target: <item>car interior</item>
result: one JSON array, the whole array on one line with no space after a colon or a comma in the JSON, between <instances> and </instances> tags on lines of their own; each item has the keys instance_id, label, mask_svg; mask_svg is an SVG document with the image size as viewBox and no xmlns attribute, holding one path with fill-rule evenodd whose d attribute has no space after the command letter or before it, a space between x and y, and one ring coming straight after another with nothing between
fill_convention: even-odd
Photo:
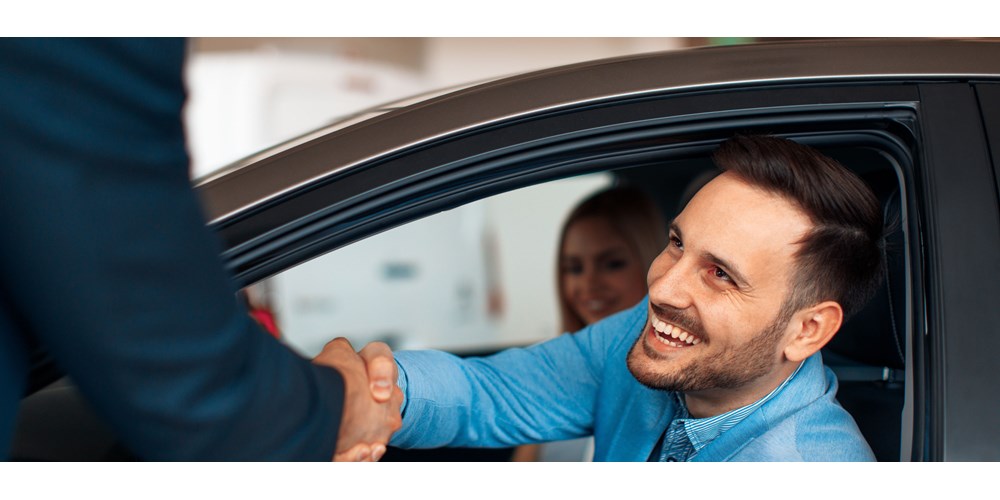
<instances>
[{"instance_id":1,"label":"car interior","mask_svg":"<svg viewBox=\"0 0 1000 500\"><path fill-rule=\"evenodd\" d=\"M818 148L859 174L872 188L882 205L886 230L884 253L887 273L877 293L863 309L847 320L835 337L822 351L825 363L836 373L839 382L838 401L851 413L879 461L899 461L901 457L901 440L904 399L908 302L902 209L898 164L905 159L894 157L878 147L835 146ZM657 202L666 220L671 220L698 189L718 173L710 158L699 156L643 166L614 170L615 184L638 186ZM484 449L448 448L433 450L403 450L391 447L383 461L492 461L509 459L514 449ZM468 356L490 355L486 352L458 353Z\"/></svg>"},{"instance_id":2,"label":"car interior","mask_svg":"<svg viewBox=\"0 0 1000 500\"><path fill-rule=\"evenodd\" d=\"M812 139L813 145L858 173L872 187L882 204L888 233L885 250L888 272L877 295L865 308L847 322L823 352L824 360L839 377L838 401L852 414L879 461L898 461L907 458L905 449L901 456L901 437L904 431L904 401L906 397L907 341L909 337L909 287L906 246L905 205L901 165L908 160L877 141L822 136ZM69 380L64 378L40 390L31 388L21 407L11 456L12 460L130 460L136 458L114 439L114 434L91 409ZM645 190L658 204L667 220L672 219L697 188L709 180L715 168L703 150L698 153L612 170L615 183L635 185ZM383 461L501 461L510 459L512 449L468 449L406 450L390 448ZM487 351L457 353L466 356L491 354Z\"/></svg>"}]
</instances>

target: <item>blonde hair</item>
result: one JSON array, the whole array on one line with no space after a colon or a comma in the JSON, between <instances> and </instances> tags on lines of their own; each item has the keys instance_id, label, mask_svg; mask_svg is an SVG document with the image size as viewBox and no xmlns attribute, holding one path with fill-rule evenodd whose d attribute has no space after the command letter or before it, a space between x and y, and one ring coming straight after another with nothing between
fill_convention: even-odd
<instances>
[{"instance_id":1,"label":"blonde hair","mask_svg":"<svg viewBox=\"0 0 1000 500\"><path fill-rule=\"evenodd\" d=\"M556 280L562 332L575 332L588 324L572 310L566 299L562 277L561 256L568 228L580 219L592 217L602 217L607 220L639 258L641 264L645 270L663 249L667 241L666 225L660 211L647 194L638 188L627 186L618 186L596 192L578 204L570 213L562 227L557 248L556 263Z\"/></svg>"}]
</instances>

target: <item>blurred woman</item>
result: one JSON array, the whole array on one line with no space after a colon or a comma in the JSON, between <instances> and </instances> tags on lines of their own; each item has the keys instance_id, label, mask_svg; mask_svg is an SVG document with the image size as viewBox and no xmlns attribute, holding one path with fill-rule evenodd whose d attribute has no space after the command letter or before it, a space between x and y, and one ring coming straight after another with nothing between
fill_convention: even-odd
<instances>
[{"instance_id":1,"label":"blurred woman","mask_svg":"<svg viewBox=\"0 0 1000 500\"><path fill-rule=\"evenodd\" d=\"M667 234L663 217L654 203L643 191L633 187L612 187L591 195L573 209L564 223L559 239L556 277L562 332L572 333L615 313L629 308L639 302L647 293L646 273L651 263L666 246ZM589 460L592 455L592 438L518 447L513 457L514 461L572 461Z\"/></svg>"},{"instance_id":2,"label":"blurred woman","mask_svg":"<svg viewBox=\"0 0 1000 500\"><path fill-rule=\"evenodd\" d=\"M596 193L581 202L568 216L560 236L556 275L562 332L575 332L590 324L634 305L647 294L646 274L650 264L666 246L667 236L664 220L657 207L642 190L632 187L614 187Z\"/></svg>"}]
</instances>

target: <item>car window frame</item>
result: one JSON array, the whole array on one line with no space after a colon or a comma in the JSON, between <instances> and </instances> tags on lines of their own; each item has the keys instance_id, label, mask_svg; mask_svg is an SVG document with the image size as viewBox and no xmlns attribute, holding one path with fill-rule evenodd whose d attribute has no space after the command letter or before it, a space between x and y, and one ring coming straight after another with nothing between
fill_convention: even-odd
<instances>
[{"instance_id":1,"label":"car window frame","mask_svg":"<svg viewBox=\"0 0 1000 500\"><path fill-rule=\"evenodd\" d=\"M291 260L272 267L266 260L311 240L333 238L294 257L299 263L362 236L353 231L343 234L344 226L358 227L382 219L385 223L372 234L406 221L408 217L387 217L399 213L403 206L424 205L411 219L518 186L505 180L502 189L483 187L484 182L497 184L502 177L523 179L525 185L587 172L587 168L577 165L543 166L530 171L528 167L511 167L537 162L540 155L566 155L585 147L596 147L616 134L646 134L650 137L672 136L671 127L720 137L743 129L793 123L805 128L820 122L871 123L881 116L905 129L918 97L911 86L889 84L828 86L796 85L738 91L693 92L689 95L647 96L611 104L583 105L578 109L491 125L474 133L467 132L382 158L291 192L213 225L224 241L224 259L241 286L263 279L276 268L287 268ZM442 204L438 193L448 185L461 184L467 191L461 199Z\"/></svg>"},{"instance_id":2,"label":"car window frame","mask_svg":"<svg viewBox=\"0 0 1000 500\"><path fill-rule=\"evenodd\" d=\"M704 155L726 137L743 130L773 133L819 147L850 138L857 144L867 140L895 151L902 165L898 170L907 232L908 293L905 332L923 331L921 302L923 271L919 217L916 211L917 190L914 171L920 162L920 103L916 85L893 82L876 83L833 85L800 84L738 90L693 92L688 95L652 96L561 111L552 116L522 117L510 123L497 124L384 158L301 190L300 196L313 198L302 205L313 207L306 217L296 218L294 212L279 225L282 199L271 206L258 207L231 225L217 225L225 240L226 232L259 216L271 217L270 225L242 233L230 231L225 257L241 286L258 281L291 266L366 237L419 218L501 192L579 174L603 170L628 162L662 160L668 156ZM926 385L921 385L927 365L922 359L927 353L918 346L908 354L902 454L904 460L923 460L928 434L925 430ZM677 138L677 143L631 148L621 146L630 142L639 143L657 138ZM648 114L637 118L633 113L641 106Z\"/></svg>"}]
</instances>

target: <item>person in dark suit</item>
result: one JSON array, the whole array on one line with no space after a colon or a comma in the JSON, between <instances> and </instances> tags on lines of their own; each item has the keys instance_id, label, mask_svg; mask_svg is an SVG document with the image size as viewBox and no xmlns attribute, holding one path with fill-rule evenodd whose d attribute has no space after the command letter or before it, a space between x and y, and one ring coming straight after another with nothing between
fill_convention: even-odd
<instances>
[{"instance_id":1,"label":"person in dark suit","mask_svg":"<svg viewBox=\"0 0 1000 500\"><path fill-rule=\"evenodd\" d=\"M186 46L183 39L7 39L0 42L0 300L0 458L8 456L15 416L31 368L30 355L37 347L46 350L128 448L140 458L155 460L328 460L360 443L377 456L399 423L399 391L374 401L363 365L349 357L325 356L323 365L301 358L260 329L237 301L235 287L224 270L216 237L206 227L200 206L190 184L181 111L186 96L181 76Z\"/></svg>"}]
</instances>

